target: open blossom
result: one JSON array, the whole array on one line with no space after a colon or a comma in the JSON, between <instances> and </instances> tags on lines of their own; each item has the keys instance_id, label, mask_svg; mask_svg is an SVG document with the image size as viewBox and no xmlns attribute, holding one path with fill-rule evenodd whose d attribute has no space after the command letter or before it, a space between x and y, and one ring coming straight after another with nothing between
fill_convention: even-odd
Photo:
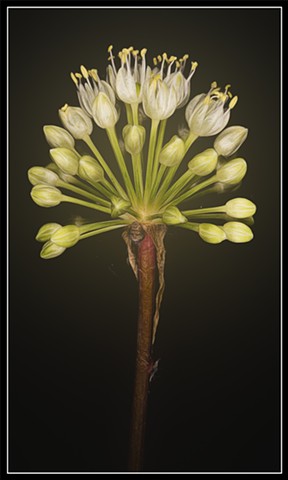
<instances>
[{"instance_id":1,"label":"open blossom","mask_svg":"<svg viewBox=\"0 0 288 480\"><path fill-rule=\"evenodd\" d=\"M229 121L231 109L236 105L238 98L237 96L233 97L229 91L230 85L227 85L224 92L221 92L216 82L212 82L211 88L207 94L199 94L192 99L186 108L185 115L190 131L199 136L211 136L216 134L223 130ZM227 108L226 106L227 100L230 100Z\"/></svg>"}]
</instances>

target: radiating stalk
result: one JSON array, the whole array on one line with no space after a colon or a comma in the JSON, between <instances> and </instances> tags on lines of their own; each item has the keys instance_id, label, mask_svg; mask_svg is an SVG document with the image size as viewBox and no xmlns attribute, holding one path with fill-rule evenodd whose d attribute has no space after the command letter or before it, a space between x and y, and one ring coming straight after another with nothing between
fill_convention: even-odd
<instances>
[{"instance_id":1,"label":"radiating stalk","mask_svg":"<svg viewBox=\"0 0 288 480\"><path fill-rule=\"evenodd\" d=\"M114 225L107 227L88 232L80 236L79 240L80 240L104 233L109 231L124 227L127 225L125 224L122 224L118 225Z\"/></svg>"},{"instance_id":2,"label":"radiating stalk","mask_svg":"<svg viewBox=\"0 0 288 480\"><path fill-rule=\"evenodd\" d=\"M111 206L110 202L104 199L86 191L80 188L60 180L57 182L57 186L73 192L85 197L104 206L109 207Z\"/></svg>"},{"instance_id":3,"label":"radiating stalk","mask_svg":"<svg viewBox=\"0 0 288 480\"><path fill-rule=\"evenodd\" d=\"M132 164L134 181L135 189L137 197L138 203L140 199L140 203L141 202L143 198L143 182L142 161L142 157L140 152L139 154L131 155L132 159ZM137 126L139 124L138 115L138 104L133 104L131 105L133 124Z\"/></svg>"},{"instance_id":4,"label":"radiating stalk","mask_svg":"<svg viewBox=\"0 0 288 480\"><path fill-rule=\"evenodd\" d=\"M120 148L115 129L115 127L113 128L106 129L107 134L109 139L117 161L120 170L127 190L128 195L132 204L135 205L137 202L135 191L132 183L130 177L124 158Z\"/></svg>"},{"instance_id":5,"label":"radiating stalk","mask_svg":"<svg viewBox=\"0 0 288 480\"><path fill-rule=\"evenodd\" d=\"M187 170L170 188L163 196L163 202L167 203L173 200L178 193L195 177L195 174L189 170Z\"/></svg>"},{"instance_id":6,"label":"radiating stalk","mask_svg":"<svg viewBox=\"0 0 288 480\"><path fill-rule=\"evenodd\" d=\"M75 204L83 206L100 211L106 213L111 214L111 208L106 207L99 205L94 204L96 203L87 202L83 200L77 199L77 198L64 195L62 195L61 200L62 202L66 202Z\"/></svg>"},{"instance_id":7,"label":"radiating stalk","mask_svg":"<svg viewBox=\"0 0 288 480\"><path fill-rule=\"evenodd\" d=\"M144 203L147 205L149 199L151 194L152 182L152 177L154 157L156 143L158 124L159 126L159 120L156 120L152 119L151 124L150 138L149 143L148 154L146 174L145 185L144 199Z\"/></svg>"},{"instance_id":8,"label":"radiating stalk","mask_svg":"<svg viewBox=\"0 0 288 480\"><path fill-rule=\"evenodd\" d=\"M185 215L188 219L191 216L198 215L214 213L221 213L226 212L226 205L221 205L223 206L219 206L208 208L210 207L197 209L191 210L187 210L182 212L184 216Z\"/></svg>"},{"instance_id":9,"label":"radiating stalk","mask_svg":"<svg viewBox=\"0 0 288 480\"><path fill-rule=\"evenodd\" d=\"M125 199L128 200L127 194L126 193L109 167L97 148L94 144L90 137L87 135L83 140L88 146L94 154L96 158L97 159L111 181L113 185L117 190L120 195L121 196Z\"/></svg>"},{"instance_id":10,"label":"radiating stalk","mask_svg":"<svg viewBox=\"0 0 288 480\"><path fill-rule=\"evenodd\" d=\"M146 419L148 392L152 361L151 360L152 334L153 325L155 280L156 268L156 253L155 246L151 237L146 235L138 247L138 257L139 305L136 367L132 413L130 440L129 463L129 471L134 472L142 471L143 466L144 446Z\"/></svg>"},{"instance_id":11,"label":"radiating stalk","mask_svg":"<svg viewBox=\"0 0 288 480\"><path fill-rule=\"evenodd\" d=\"M214 176L210 178L197 185L196 185L172 201L173 205L177 205L183 201L187 199L195 194L199 191L214 183L215 183L217 177L215 176Z\"/></svg>"},{"instance_id":12,"label":"radiating stalk","mask_svg":"<svg viewBox=\"0 0 288 480\"><path fill-rule=\"evenodd\" d=\"M152 189L153 191L153 186L156 181L159 163L159 156L162 148L165 132L167 121L167 119L160 121L159 132L155 151L155 155L153 167L152 178ZM152 192L151 195L152 197Z\"/></svg>"}]
</instances>

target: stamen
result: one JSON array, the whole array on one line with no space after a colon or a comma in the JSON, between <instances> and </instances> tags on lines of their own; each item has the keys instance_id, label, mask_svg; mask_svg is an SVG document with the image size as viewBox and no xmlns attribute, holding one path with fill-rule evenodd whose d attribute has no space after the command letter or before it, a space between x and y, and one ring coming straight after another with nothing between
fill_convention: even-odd
<instances>
[{"instance_id":1,"label":"stamen","mask_svg":"<svg viewBox=\"0 0 288 480\"><path fill-rule=\"evenodd\" d=\"M158 62L156 57L154 57L153 60L154 65L156 66Z\"/></svg>"},{"instance_id":2,"label":"stamen","mask_svg":"<svg viewBox=\"0 0 288 480\"><path fill-rule=\"evenodd\" d=\"M80 70L82 74L85 79L88 79L88 75L89 77L87 69L82 65L80 66Z\"/></svg>"},{"instance_id":3,"label":"stamen","mask_svg":"<svg viewBox=\"0 0 288 480\"><path fill-rule=\"evenodd\" d=\"M112 52L113 46L114 45L110 45L107 50L108 52L108 53Z\"/></svg>"},{"instance_id":4,"label":"stamen","mask_svg":"<svg viewBox=\"0 0 288 480\"><path fill-rule=\"evenodd\" d=\"M77 72L76 74L75 72L75 76L80 79L82 79L82 75L81 74Z\"/></svg>"},{"instance_id":5,"label":"stamen","mask_svg":"<svg viewBox=\"0 0 288 480\"><path fill-rule=\"evenodd\" d=\"M98 80L98 76L97 71L96 69L90 69L92 70L88 70L90 71L88 72L92 78L96 81Z\"/></svg>"},{"instance_id":6,"label":"stamen","mask_svg":"<svg viewBox=\"0 0 288 480\"><path fill-rule=\"evenodd\" d=\"M234 96L230 102L229 105L229 109L233 109L235 106L238 100L238 96Z\"/></svg>"},{"instance_id":7,"label":"stamen","mask_svg":"<svg viewBox=\"0 0 288 480\"><path fill-rule=\"evenodd\" d=\"M147 48L143 48L140 53L142 58L144 58L147 52Z\"/></svg>"},{"instance_id":8,"label":"stamen","mask_svg":"<svg viewBox=\"0 0 288 480\"><path fill-rule=\"evenodd\" d=\"M215 81L211 83L211 88L213 91L216 87L217 89L217 82Z\"/></svg>"},{"instance_id":9,"label":"stamen","mask_svg":"<svg viewBox=\"0 0 288 480\"><path fill-rule=\"evenodd\" d=\"M78 81L76 77L72 71L70 74L72 80L75 84L78 88Z\"/></svg>"},{"instance_id":10,"label":"stamen","mask_svg":"<svg viewBox=\"0 0 288 480\"><path fill-rule=\"evenodd\" d=\"M68 106L67 102L61 109L61 111L65 112L67 110Z\"/></svg>"}]
</instances>

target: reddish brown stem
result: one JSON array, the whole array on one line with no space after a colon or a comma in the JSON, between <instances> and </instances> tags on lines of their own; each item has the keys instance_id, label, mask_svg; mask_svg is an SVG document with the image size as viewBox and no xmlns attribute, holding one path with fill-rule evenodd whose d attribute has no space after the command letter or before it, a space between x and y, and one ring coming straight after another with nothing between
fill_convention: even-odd
<instances>
[{"instance_id":1,"label":"reddish brown stem","mask_svg":"<svg viewBox=\"0 0 288 480\"><path fill-rule=\"evenodd\" d=\"M154 308L155 304L155 298L154 294L155 288L156 258L156 253L155 246L151 237L147 233L138 247L138 271L139 293L139 312L138 321L137 344L136 371L135 378L131 425L129 463L129 471L141 471L143 466L144 442L149 382L152 362L151 359L152 334Z\"/></svg>"}]
</instances>

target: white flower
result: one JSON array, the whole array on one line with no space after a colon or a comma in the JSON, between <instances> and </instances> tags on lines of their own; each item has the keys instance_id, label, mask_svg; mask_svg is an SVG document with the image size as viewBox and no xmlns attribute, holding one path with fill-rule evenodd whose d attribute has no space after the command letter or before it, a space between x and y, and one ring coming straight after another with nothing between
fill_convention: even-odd
<instances>
[{"instance_id":1,"label":"white flower","mask_svg":"<svg viewBox=\"0 0 288 480\"><path fill-rule=\"evenodd\" d=\"M109 96L102 92L99 92L94 101L92 107L92 112L93 118L96 124L101 128L105 129L114 127L118 120L119 116L115 106L109 97Z\"/></svg>"},{"instance_id":2,"label":"white flower","mask_svg":"<svg viewBox=\"0 0 288 480\"><path fill-rule=\"evenodd\" d=\"M108 83L103 80L100 80L96 69L88 70L82 65L80 66L81 73L71 73L71 77L77 88L77 93L80 105L85 112L91 117L93 117L93 105L95 100L98 96L100 92L105 94L115 108L116 97L112 87Z\"/></svg>"},{"instance_id":3,"label":"white flower","mask_svg":"<svg viewBox=\"0 0 288 480\"><path fill-rule=\"evenodd\" d=\"M174 87L169 87L166 82L163 81L159 73L150 76L144 85L143 104L143 108L146 115L152 119L157 120L163 120L169 118L174 112L177 106L177 97L176 92Z\"/></svg>"},{"instance_id":4,"label":"white flower","mask_svg":"<svg viewBox=\"0 0 288 480\"><path fill-rule=\"evenodd\" d=\"M185 117L191 132L199 136L211 136L220 132L228 124L231 109L236 105L238 99L237 95L231 99L232 94L227 90L231 86L227 85L224 92L221 92L217 86L216 82L213 82L209 91L208 94L199 94L191 100L186 108ZM225 108L225 104L230 98L228 108Z\"/></svg>"},{"instance_id":5,"label":"white flower","mask_svg":"<svg viewBox=\"0 0 288 480\"><path fill-rule=\"evenodd\" d=\"M139 54L139 50L134 50L133 47L123 49L119 54L121 62L121 66L117 72L112 51L112 45L107 49L110 55L109 59L112 63L108 67L107 71L110 83L116 92L119 99L128 104L138 104L142 101L143 87L146 76L146 55L147 49L143 48ZM134 57L134 65L132 65L133 61Z\"/></svg>"}]
</instances>

